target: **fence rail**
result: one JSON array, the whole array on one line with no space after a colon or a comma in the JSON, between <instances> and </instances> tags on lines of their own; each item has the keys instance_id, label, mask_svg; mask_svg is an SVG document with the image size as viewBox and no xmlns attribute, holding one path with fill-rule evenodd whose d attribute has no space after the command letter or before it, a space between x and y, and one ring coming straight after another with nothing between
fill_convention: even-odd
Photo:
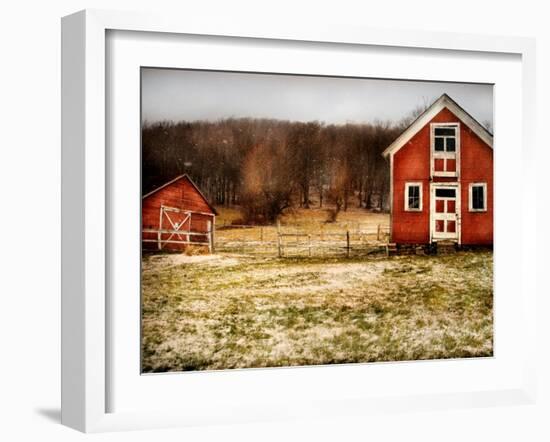
<instances>
[{"instance_id":1,"label":"fence rail","mask_svg":"<svg viewBox=\"0 0 550 442\"><path fill-rule=\"evenodd\" d=\"M222 230L226 232L232 228L239 229L254 229L253 231L233 238L226 233L226 237L220 232L216 239L216 251L235 252L283 257L314 256L343 256L347 257L377 253L387 253L389 236L389 226L381 224L364 226L357 223L350 229L348 225L336 232L332 226L326 228L321 224L316 232L310 225L305 232L302 226L282 225L278 223L274 226L226 225L222 228L218 227L218 231Z\"/></svg>"},{"instance_id":2,"label":"fence rail","mask_svg":"<svg viewBox=\"0 0 550 442\"><path fill-rule=\"evenodd\" d=\"M154 234L157 238L142 238L142 243L152 243L156 244L158 250L162 250L167 245L190 245L207 246L210 253L214 251L214 230L211 221L207 221L207 231L202 232L187 230L179 228L175 229L142 229L142 234ZM166 239L163 235L169 235Z\"/></svg>"}]
</instances>

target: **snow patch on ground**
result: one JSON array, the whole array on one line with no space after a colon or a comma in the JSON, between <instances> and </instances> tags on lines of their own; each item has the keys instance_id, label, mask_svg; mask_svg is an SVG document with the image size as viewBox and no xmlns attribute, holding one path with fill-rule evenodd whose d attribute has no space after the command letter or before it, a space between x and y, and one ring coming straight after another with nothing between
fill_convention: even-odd
<instances>
[{"instance_id":1,"label":"snow patch on ground","mask_svg":"<svg viewBox=\"0 0 550 442\"><path fill-rule=\"evenodd\" d=\"M183 254L176 254L174 255L169 255L169 260L171 265L176 266L186 264L200 264L218 267L225 267L237 265L242 261L237 256L224 254L224 255L211 254L209 255L198 255L190 256Z\"/></svg>"}]
</instances>

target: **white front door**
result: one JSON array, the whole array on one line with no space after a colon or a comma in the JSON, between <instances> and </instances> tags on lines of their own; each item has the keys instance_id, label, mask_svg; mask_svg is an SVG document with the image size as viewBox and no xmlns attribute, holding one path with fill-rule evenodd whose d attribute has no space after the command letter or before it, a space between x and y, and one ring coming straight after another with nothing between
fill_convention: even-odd
<instances>
[{"instance_id":1,"label":"white front door","mask_svg":"<svg viewBox=\"0 0 550 442\"><path fill-rule=\"evenodd\" d=\"M459 241L460 225L460 221L459 217L460 211L460 191L458 183L432 183L431 188L431 209L430 216L432 241L445 240L454 240Z\"/></svg>"}]
</instances>

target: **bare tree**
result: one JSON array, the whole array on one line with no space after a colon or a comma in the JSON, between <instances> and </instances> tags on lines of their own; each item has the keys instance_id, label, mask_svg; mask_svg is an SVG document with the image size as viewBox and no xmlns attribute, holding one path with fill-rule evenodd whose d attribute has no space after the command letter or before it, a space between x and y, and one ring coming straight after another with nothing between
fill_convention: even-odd
<instances>
[{"instance_id":1,"label":"bare tree","mask_svg":"<svg viewBox=\"0 0 550 442\"><path fill-rule=\"evenodd\" d=\"M423 113L426 111L435 100L436 99L430 99L427 97L423 97L422 103L418 105L403 118L397 125L400 129L404 130L406 128Z\"/></svg>"},{"instance_id":2,"label":"bare tree","mask_svg":"<svg viewBox=\"0 0 550 442\"><path fill-rule=\"evenodd\" d=\"M485 128L485 129L491 133L493 133L493 126L490 120L484 120L482 123L482 124Z\"/></svg>"},{"instance_id":3,"label":"bare tree","mask_svg":"<svg viewBox=\"0 0 550 442\"><path fill-rule=\"evenodd\" d=\"M349 174L349 169L346 161L335 163L332 169L332 175L331 184L327 194L327 199L333 206L327 209L327 222L330 223L336 222L338 215L342 209L346 207L348 196Z\"/></svg>"},{"instance_id":4,"label":"bare tree","mask_svg":"<svg viewBox=\"0 0 550 442\"><path fill-rule=\"evenodd\" d=\"M358 207L371 208L376 200L381 207L387 210L389 189L389 165L382 156L383 151L407 125L429 106L426 99L398 123L378 122L363 124L326 125L318 122L295 122L268 119L232 118L217 121L173 122L144 123L142 130L142 191L146 193L183 173L188 173L213 204L220 206L236 205L242 208L244 217L251 222L271 222L285 210L297 206L308 209L314 204L331 210L329 218L336 220L338 213L353 203Z\"/></svg>"},{"instance_id":5,"label":"bare tree","mask_svg":"<svg viewBox=\"0 0 550 442\"><path fill-rule=\"evenodd\" d=\"M267 144L259 144L250 151L245 159L243 166L243 194L241 200L241 208L245 223L264 224L273 222L282 214L284 210L292 206L292 197L294 189L286 162L285 150L274 142L271 146Z\"/></svg>"}]
</instances>

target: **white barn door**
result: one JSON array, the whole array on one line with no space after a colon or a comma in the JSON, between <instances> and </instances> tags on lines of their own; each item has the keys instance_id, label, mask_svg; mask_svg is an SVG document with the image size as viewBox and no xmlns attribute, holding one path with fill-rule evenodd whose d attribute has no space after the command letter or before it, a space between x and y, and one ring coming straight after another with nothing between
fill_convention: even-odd
<instances>
[{"instance_id":1,"label":"white barn door","mask_svg":"<svg viewBox=\"0 0 550 442\"><path fill-rule=\"evenodd\" d=\"M447 240L460 242L460 187L458 183L432 183L430 195L430 225L431 241Z\"/></svg>"}]
</instances>

